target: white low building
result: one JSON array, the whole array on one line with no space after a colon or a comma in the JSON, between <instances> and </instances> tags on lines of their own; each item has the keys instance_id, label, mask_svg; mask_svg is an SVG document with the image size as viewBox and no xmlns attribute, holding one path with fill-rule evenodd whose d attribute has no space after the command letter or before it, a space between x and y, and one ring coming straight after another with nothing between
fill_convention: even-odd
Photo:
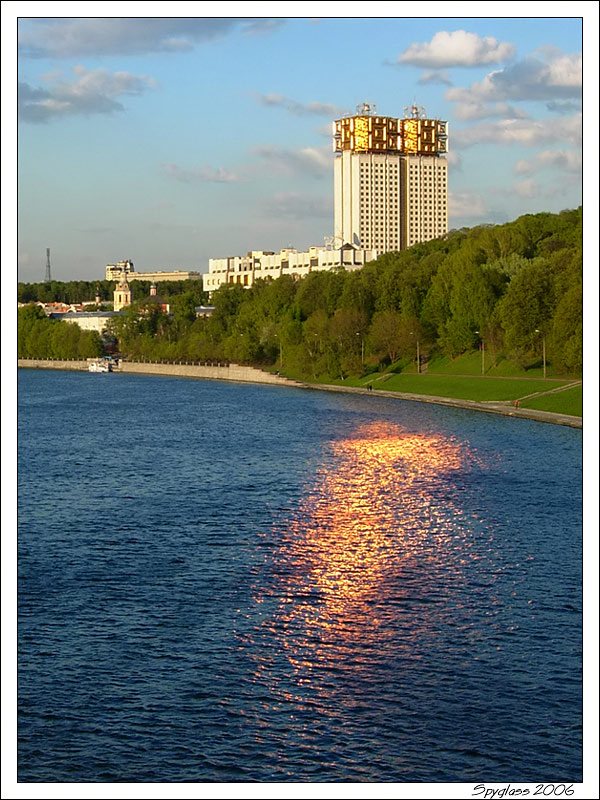
<instances>
[{"instance_id":1,"label":"white low building","mask_svg":"<svg viewBox=\"0 0 600 800\"><path fill-rule=\"evenodd\" d=\"M237 256L209 259L209 271L203 275L203 289L211 294L223 284L239 284L245 287L252 286L255 281L261 279L276 279L284 275L289 275L295 279L303 277L313 271L334 269L340 267L350 270L361 268L364 264L377 258L378 254L376 250L359 249L349 244L338 248L320 247L311 247L308 251L300 252L291 248L282 249L277 253L270 251L249 251L246 256Z\"/></svg>"},{"instance_id":2,"label":"white low building","mask_svg":"<svg viewBox=\"0 0 600 800\"><path fill-rule=\"evenodd\" d=\"M109 311L107 312L79 312L57 313L50 314L51 318L67 322L76 324L83 330L92 330L102 334L108 327L111 320L123 316L122 312L118 311Z\"/></svg>"},{"instance_id":3,"label":"white low building","mask_svg":"<svg viewBox=\"0 0 600 800\"><path fill-rule=\"evenodd\" d=\"M106 266L105 275L106 280L113 281L128 281L141 280L155 282L170 281L199 280L201 276L199 271L187 270L165 270L146 272L136 272L132 260L125 260L114 264Z\"/></svg>"}]
</instances>

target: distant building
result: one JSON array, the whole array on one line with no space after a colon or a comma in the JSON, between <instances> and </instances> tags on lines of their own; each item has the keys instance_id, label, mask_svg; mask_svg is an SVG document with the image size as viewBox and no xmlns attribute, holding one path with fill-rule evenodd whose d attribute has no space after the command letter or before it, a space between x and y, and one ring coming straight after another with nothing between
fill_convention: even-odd
<instances>
[{"instance_id":1,"label":"distant building","mask_svg":"<svg viewBox=\"0 0 600 800\"><path fill-rule=\"evenodd\" d=\"M366 103L358 106L355 115L341 118L333 123L334 175L334 234L327 247L312 247L302 254L293 249L248 252L246 256L209 259L209 271L203 275L203 289L211 293L227 282L249 287L260 278L274 279L286 274L298 279L314 270L324 270L336 268L357 269L384 253L403 250L415 244L444 236L448 231L447 122L427 118L425 110L414 105L406 109L404 118L378 116L375 106Z\"/></svg>"},{"instance_id":2,"label":"distant building","mask_svg":"<svg viewBox=\"0 0 600 800\"><path fill-rule=\"evenodd\" d=\"M245 256L237 256L209 259L209 272L203 275L203 289L211 294L223 284L239 284L245 287L252 286L257 279L275 279L287 274L296 279L308 275L311 271L326 270L342 267L349 270L358 269L368 262L376 258L378 254L376 250L363 250L348 244L338 248L312 247L303 253L291 248L283 249L277 253L270 251L251 251Z\"/></svg>"},{"instance_id":3,"label":"distant building","mask_svg":"<svg viewBox=\"0 0 600 800\"><path fill-rule=\"evenodd\" d=\"M197 318L206 318L211 316L215 309L215 306L210 305L208 306L196 306L194 310Z\"/></svg>"},{"instance_id":4,"label":"distant building","mask_svg":"<svg viewBox=\"0 0 600 800\"><path fill-rule=\"evenodd\" d=\"M114 293L114 301L113 305L114 311L120 311L131 304L133 295L132 296L132 291L125 275L117 284Z\"/></svg>"},{"instance_id":5,"label":"distant building","mask_svg":"<svg viewBox=\"0 0 600 800\"><path fill-rule=\"evenodd\" d=\"M107 265L105 274L106 276L106 280L115 281L121 281L122 279L126 279L135 271L133 262L129 260L123 260L114 265Z\"/></svg>"},{"instance_id":6,"label":"distant building","mask_svg":"<svg viewBox=\"0 0 600 800\"><path fill-rule=\"evenodd\" d=\"M124 277L129 282L136 280L146 280L154 282L165 281L199 280L201 276L199 271L178 270L145 272L136 272L132 260L125 260L113 265L107 265L105 273L106 280L115 281L121 281Z\"/></svg>"},{"instance_id":7,"label":"distant building","mask_svg":"<svg viewBox=\"0 0 600 800\"><path fill-rule=\"evenodd\" d=\"M50 318L62 321L76 324L83 330L92 330L101 334L106 331L110 321L115 318L122 316L122 312L108 311L106 312L79 312L57 313L50 313Z\"/></svg>"},{"instance_id":8,"label":"distant building","mask_svg":"<svg viewBox=\"0 0 600 800\"><path fill-rule=\"evenodd\" d=\"M375 107L367 103L357 106L355 115L337 120L333 123L334 171L334 240L343 243L349 242L360 248L374 248L380 253L403 250L417 243L440 237L448 233L447 136L447 122L426 117L425 110L416 106L405 109L405 119L378 116Z\"/></svg>"},{"instance_id":9,"label":"distant building","mask_svg":"<svg viewBox=\"0 0 600 800\"><path fill-rule=\"evenodd\" d=\"M170 305L167 300L164 299L157 294L157 288L155 283L153 283L150 288L150 294L142 303L144 302L155 305L158 305L164 313L169 314L170 312Z\"/></svg>"}]
</instances>

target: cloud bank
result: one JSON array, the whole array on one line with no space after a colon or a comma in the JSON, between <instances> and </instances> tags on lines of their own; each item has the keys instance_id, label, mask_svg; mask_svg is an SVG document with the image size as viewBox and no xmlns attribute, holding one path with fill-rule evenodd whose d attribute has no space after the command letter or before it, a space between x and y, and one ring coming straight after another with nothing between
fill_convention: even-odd
<instances>
[{"instance_id":1,"label":"cloud bank","mask_svg":"<svg viewBox=\"0 0 600 800\"><path fill-rule=\"evenodd\" d=\"M491 102L509 100L517 101L536 100L556 101L565 98L577 98L581 96L582 80L582 58L581 53L566 55L553 49L542 51L504 69L489 73L481 82L476 82L467 88L451 88L446 93L446 99L452 102L471 103Z\"/></svg>"},{"instance_id":2,"label":"cloud bank","mask_svg":"<svg viewBox=\"0 0 600 800\"><path fill-rule=\"evenodd\" d=\"M316 102L302 103L278 94L266 94L255 93L254 98L262 105L268 107L279 107L297 116L306 116L311 115L324 116L333 119L340 117L348 111L333 104Z\"/></svg>"},{"instance_id":3,"label":"cloud bank","mask_svg":"<svg viewBox=\"0 0 600 800\"><path fill-rule=\"evenodd\" d=\"M476 34L461 30L451 32L441 31L435 34L430 43L412 43L397 59L398 63L437 69L447 67L471 67L498 63L509 60L514 57L515 47L511 43L505 42L501 43L493 37L480 37Z\"/></svg>"},{"instance_id":4,"label":"cloud bank","mask_svg":"<svg viewBox=\"0 0 600 800\"><path fill-rule=\"evenodd\" d=\"M319 178L330 174L332 167L330 146L320 147L309 147L298 150L293 150L267 145L254 148L253 153L261 158L270 170L281 172L306 174L307 173Z\"/></svg>"},{"instance_id":5,"label":"cloud bank","mask_svg":"<svg viewBox=\"0 0 600 800\"><path fill-rule=\"evenodd\" d=\"M581 141L581 114L572 117L549 121L531 120L504 120L479 124L460 130L453 130L453 142L455 147L462 148L478 144L490 144L534 146L540 146L558 141L566 141L576 147Z\"/></svg>"},{"instance_id":6,"label":"cloud bank","mask_svg":"<svg viewBox=\"0 0 600 800\"><path fill-rule=\"evenodd\" d=\"M242 175L231 170L222 167L214 168L206 165L196 168L185 168L170 162L168 162L162 165L163 172L169 177L183 183L203 183L207 182L216 183L238 183L246 180Z\"/></svg>"},{"instance_id":7,"label":"cloud bank","mask_svg":"<svg viewBox=\"0 0 600 800\"><path fill-rule=\"evenodd\" d=\"M545 169L558 169L562 171L579 175L582 168L582 157L581 152L565 150L544 150L531 159L522 160L518 161L514 168L516 173L522 175L530 175Z\"/></svg>"},{"instance_id":8,"label":"cloud bank","mask_svg":"<svg viewBox=\"0 0 600 800\"><path fill-rule=\"evenodd\" d=\"M330 218L333 208L331 201L322 197L292 192L281 192L268 197L263 204L263 212L269 216L276 218L297 219Z\"/></svg>"},{"instance_id":9,"label":"cloud bank","mask_svg":"<svg viewBox=\"0 0 600 800\"><path fill-rule=\"evenodd\" d=\"M199 44L225 36L239 30L243 33L252 34L267 32L284 24L285 20L274 18L91 18L59 19L25 19L20 22L18 39L20 56L31 58L70 58L167 52L173 53L190 51Z\"/></svg>"},{"instance_id":10,"label":"cloud bank","mask_svg":"<svg viewBox=\"0 0 600 800\"><path fill-rule=\"evenodd\" d=\"M110 73L105 69L86 70L83 66L77 66L72 69L76 76L74 81L58 81L46 87L33 87L23 81L18 84L18 115L24 122L43 123L66 116L111 113L124 110L124 106L116 98L126 95L133 96L140 95L148 89L156 86L154 79L145 75L137 76L127 72ZM54 81L57 77L53 75L49 78Z\"/></svg>"}]
</instances>

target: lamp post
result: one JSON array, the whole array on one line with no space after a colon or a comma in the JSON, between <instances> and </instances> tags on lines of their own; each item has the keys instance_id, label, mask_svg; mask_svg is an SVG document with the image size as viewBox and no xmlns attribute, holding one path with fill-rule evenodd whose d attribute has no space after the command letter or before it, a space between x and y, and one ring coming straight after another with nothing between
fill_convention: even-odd
<instances>
[{"instance_id":1,"label":"lamp post","mask_svg":"<svg viewBox=\"0 0 600 800\"><path fill-rule=\"evenodd\" d=\"M542 334L542 344L543 366L543 378L546 379L547 372L546 363L546 345L545 336L546 335ZM539 334L542 333L538 328L534 331Z\"/></svg>"},{"instance_id":2,"label":"lamp post","mask_svg":"<svg viewBox=\"0 0 600 800\"><path fill-rule=\"evenodd\" d=\"M485 345L483 335L479 330L474 332L481 336L481 341L480 346L482 357L482 362L481 371L482 377L485 373Z\"/></svg>"},{"instance_id":3,"label":"lamp post","mask_svg":"<svg viewBox=\"0 0 600 800\"><path fill-rule=\"evenodd\" d=\"M364 367L364 339L361 333L357 331L356 335L361 337L361 366Z\"/></svg>"},{"instance_id":4,"label":"lamp post","mask_svg":"<svg viewBox=\"0 0 600 800\"><path fill-rule=\"evenodd\" d=\"M416 340L416 356L417 370L417 374L420 374L420 343L418 337ZM415 335L416 334L412 331L411 330L411 335Z\"/></svg>"}]
</instances>

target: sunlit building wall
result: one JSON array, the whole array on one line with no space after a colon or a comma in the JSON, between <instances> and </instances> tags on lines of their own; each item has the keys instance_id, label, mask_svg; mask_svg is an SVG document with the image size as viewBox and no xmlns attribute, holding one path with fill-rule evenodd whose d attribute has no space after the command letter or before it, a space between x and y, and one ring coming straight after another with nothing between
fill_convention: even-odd
<instances>
[{"instance_id":1,"label":"sunlit building wall","mask_svg":"<svg viewBox=\"0 0 600 800\"><path fill-rule=\"evenodd\" d=\"M199 280L201 276L200 271L180 270L141 272L136 272L132 261L126 260L113 265L106 265L105 276L106 280L115 281L120 281L124 279L129 281L138 280L142 280L155 282L166 281L195 280Z\"/></svg>"},{"instance_id":2,"label":"sunlit building wall","mask_svg":"<svg viewBox=\"0 0 600 800\"><path fill-rule=\"evenodd\" d=\"M334 167L334 240L339 243L350 243L360 248L375 249L381 253L405 249L418 242L443 236L448 230L447 200L447 126L445 122L425 118L425 110L414 107L408 110L413 115L405 119L378 116L373 106L364 104L357 108L356 116L343 118L333 123Z\"/></svg>"},{"instance_id":3,"label":"sunlit building wall","mask_svg":"<svg viewBox=\"0 0 600 800\"><path fill-rule=\"evenodd\" d=\"M249 251L246 256L237 256L209 259L209 271L203 275L203 289L211 293L224 284L239 284L245 287L252 286L257 279L276 279L284 275L289 275L295 279L308 275L311 271L332 269L337 267L349 270L358 269L378 256L377 251L372 249L360 249L350 246L340 248L314 247L302 252L289 248L283 249L277 253L270 251Z\"/></svg>"}]
</instances>

